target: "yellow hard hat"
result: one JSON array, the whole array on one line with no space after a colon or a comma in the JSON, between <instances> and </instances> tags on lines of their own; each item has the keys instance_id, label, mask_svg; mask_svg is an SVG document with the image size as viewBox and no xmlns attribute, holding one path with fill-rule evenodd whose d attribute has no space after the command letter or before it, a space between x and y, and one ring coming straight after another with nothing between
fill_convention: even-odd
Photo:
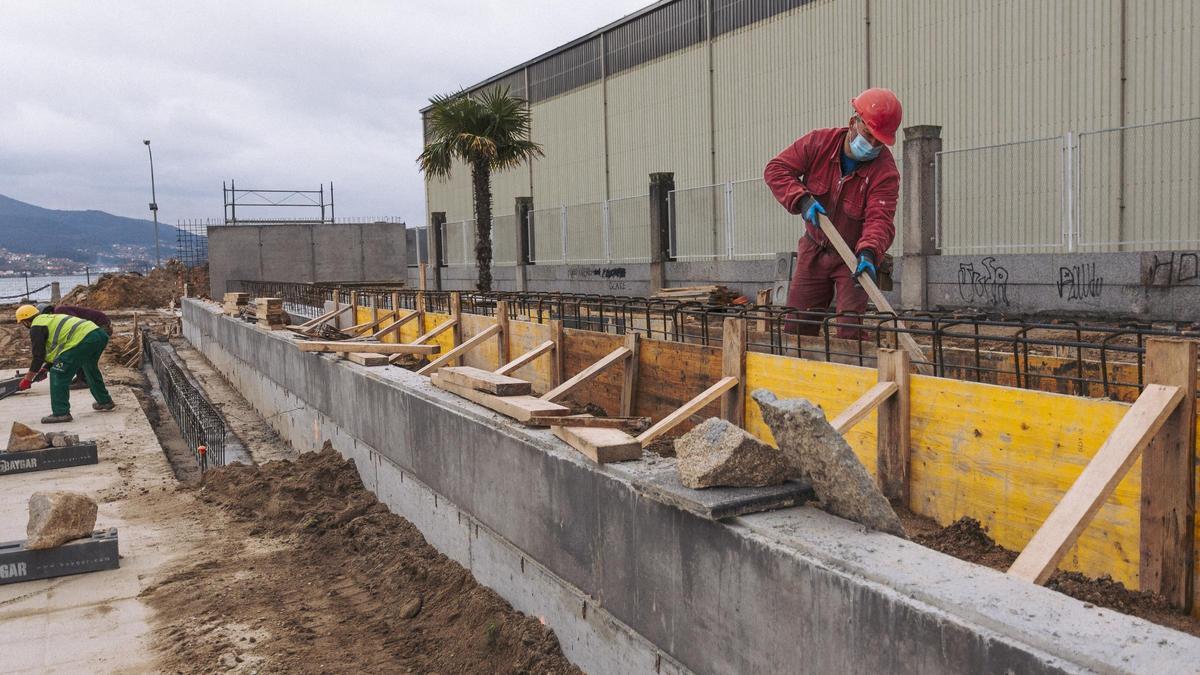
<instances>
[{"instance_id":1,"label":"yellow hard hat","mask_svg":"<svg viewBox=\"0 0 1200 675\"><path fill-rule=\"evenodd\" d=\"M15 313L16 321L20 322L35 317L39 313L36 307L32 305L27 304L19 306Z\"/></svg>"}]
</instances>

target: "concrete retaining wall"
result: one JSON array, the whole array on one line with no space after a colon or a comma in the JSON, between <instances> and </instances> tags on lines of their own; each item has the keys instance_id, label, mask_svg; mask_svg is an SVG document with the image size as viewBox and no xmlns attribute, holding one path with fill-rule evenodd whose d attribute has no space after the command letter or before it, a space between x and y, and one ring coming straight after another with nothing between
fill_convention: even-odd
<instances>
[{"instance_id":1,"label":"concrete retaining wall","mask_svg":"<svg viewBox=\"0 0 1200 675\"><path fill-rule=\"evenodd\" d=\"M530 430L430 386L426 378L394 367L367 369L331 357L298 352L287 337L221 316L215 305L185 300L184 333L291 442L301 449L317 448L326 439L355 460L366 485L396 512L414 522L431 542L520 609L543 617L560 636L567 656L590 672L670 672L684 668L703 673L832 672L942 673L979 672L1193 672L1200 640L1078 601L886 535L874 533L805 506L716 523L658 502L637 483L628 467L594 465L544 431Z\"/></svg>"},{"instance_id":2,"label":"concrete retaining wall","mask_svg":"<svg viewBox=\"0 0 1200 675\"><path fill-rule=\"evenodd\" d=\"M229 280L251 280L288 282L394 280L404 280L408 273L406 258L406 232L404 224L380 222L355 224L270 224L212 227L208 229L209 265L212 295L218 297L227 290Z\"/></svg>"}]
</instances>

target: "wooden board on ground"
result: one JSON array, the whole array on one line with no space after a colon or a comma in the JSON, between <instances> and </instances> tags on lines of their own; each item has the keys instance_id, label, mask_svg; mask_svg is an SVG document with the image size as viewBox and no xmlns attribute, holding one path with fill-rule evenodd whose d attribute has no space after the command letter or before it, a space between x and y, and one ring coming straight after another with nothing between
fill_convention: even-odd
<instances>
[{"instance_id":1,"label":"wooden board on ground","mask_svg":"<svg viewBox=\"0 0 1200 675\"><path fill-rule=\"evenodd\" d=\"M656 462L635 462L611 464L604 469L627 477L635 489L649 498L712 520L717 520L796 506L816 498L808 482L788 481L781 485L757 488L709 488L698 490L684 487L679 479L675 458L665 458Z\"/></svg>"},{"instance_id":2,"label":"wooden board on ground","mask_svg":"<svg viewBox=\"0 0 1200 675\"><path fill-rule=\"evenodd\" d=\"M441 347L435 344L425 345L363 342L359 341L299 341L295 343L302 352L316 352L331 353L344 352L386 354L437 354Z\"/></svg>"},{"instance_id":3,"label":"wooden board on ground","mask_svg":"<svg viewBox=\"0 0 1200 675\"><path fill-rule=\"evenodd\" d=\"M524 422L529 426L554 426L564 424L566 420L570 420L570 425L574 426L598 428L609 428L630 430L647 427L650 423L650 417L596 417L589 415L572 415L565 418L560 416L544 417L533 417Z\"/></svg>"},{"instance_id":4,"label":"wooden board on ground","mask_svg":"<svg viewBox=\"0 0 1200 675\"><path fill-rule=\"evenodd\" d=\"M443 380L451 383L500 396L531 395L531 383L515 378L468 366L451 367L447 366L440 370Z\"/></svg>"},{"instance_id":5,"label":"wooden board on ground","mask_svg":"<svg viewBox=\"0 0 1200 675\"><path fill-rule=\"evenodd\" d=\"M350 352L345 354L346 359L352 362L363 366L372 367L388 365L388 356L385 354L361 353Z\"/></svg>"},{"instance_id":6,"label":"wooden board on ground","mask_svg":"<svg viewBox=\"0 0 1200 675\"><path fill-rule=\"evenodd\" d=\"M447 382L440 377L439 373L434 373L431 377L431 382L437 387L519 421L525 421L535 416L570 415L570 408L529 396L498 396Z\"/></svg>"},{"instance_id":7,"label":"wooden board on ground","mask_svg":"<svg viewBox=\"0 0 1200 675\"><path fill-rule=\"evenodd\" d=\"M1184 397L1180 387L1150 384L1145 389L1025 547L1008 571L1009 575L1041 585L1048 580L1059 562L1093 518L1101 506Z\"/></svg>"},{"instance_id":8,"label":"wooden board on ground","mask_svg":"<svg viewBox=\"0 0 1200 675\"><path fill-rule=\"evenodd\" d=\"M565 426L552 426L551 430L554 435L594 461L601 464L641 459L642 453L641 445L633 436L619 429L609 428Z\"/></svg>"}]
</instances>

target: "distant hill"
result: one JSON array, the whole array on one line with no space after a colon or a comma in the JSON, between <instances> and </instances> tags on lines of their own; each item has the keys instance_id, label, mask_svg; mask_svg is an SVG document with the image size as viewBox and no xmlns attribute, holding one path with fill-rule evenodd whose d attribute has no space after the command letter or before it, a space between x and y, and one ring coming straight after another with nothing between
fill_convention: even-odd
<instances>
[{"instance_id":1,"label":"distant hill","mask_svg":"<svg viewBox=\"0 0 1200 675\"><path fill-rule=\"evenodd\" d=\"M152 259L154 247L154 223L150 220L121 217L97 210L76 211L47 209L0 195L0 246L16 253L40 254L51 257L66 258L83 263L97 263L125 256L114 252L113 245L145 247ZM176 228L160 222L160 239L163 259L175 256Z\"/></svg>"}]
</instances>

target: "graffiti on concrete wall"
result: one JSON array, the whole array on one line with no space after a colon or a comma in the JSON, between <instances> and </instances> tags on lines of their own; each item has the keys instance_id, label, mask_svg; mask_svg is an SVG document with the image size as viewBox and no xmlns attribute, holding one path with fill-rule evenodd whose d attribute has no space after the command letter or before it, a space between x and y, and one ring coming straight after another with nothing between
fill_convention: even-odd
<instances>
[{"instance_id":1,"label":"graffiti on concrete wall","mask_svg":"<svg viewBox=\"0 0 1200 675\"><path fill-rule=\"evenodd\" d=\"M594 268L573 266L568 268L568 275L570 279L625 279L627 272L625 267L614 267Z\"/></svg>"},{"instance_id":2,"label":"graffiti on concrete wall","mask_svg":"<svg viewBox=\"0 0 1200 675\"><path fill-rule=\"evenodd\" d=\"M1072 301L1085 301L1098 300L1103 293L1104 279L1096 274L1096 264L1093 262L1059 267L1057 286L1058 294L1061 299Z\"/></svg>"},{"instance_id":3,"label":"graffiti on concrete wall","mask_svg":"<svg viewBox=\"0 0 1200 675\"><path fill-rule=\"evenodd\" d=\"M1194 252L1179 252L1142 254L1142 285L1150 287L1167 287L1192 284L1197 282L1200 277L1200 253Z\"/></svg>"},{"instance_id":4,"label":"graffiti on concrete wall","mask_svg":"<svg viewBox=\"0 0 1200 675\"><path fill-rule=\"evenodd\" d=\"M961 298L969 302L981 300L990 305L1010 305L1007 291L1009 276L1008 270L996 263L995 258L989 256L982 259L977 269L975 262L959 263L958 280L958 291Z\"/></svg>"}]
</instances>

